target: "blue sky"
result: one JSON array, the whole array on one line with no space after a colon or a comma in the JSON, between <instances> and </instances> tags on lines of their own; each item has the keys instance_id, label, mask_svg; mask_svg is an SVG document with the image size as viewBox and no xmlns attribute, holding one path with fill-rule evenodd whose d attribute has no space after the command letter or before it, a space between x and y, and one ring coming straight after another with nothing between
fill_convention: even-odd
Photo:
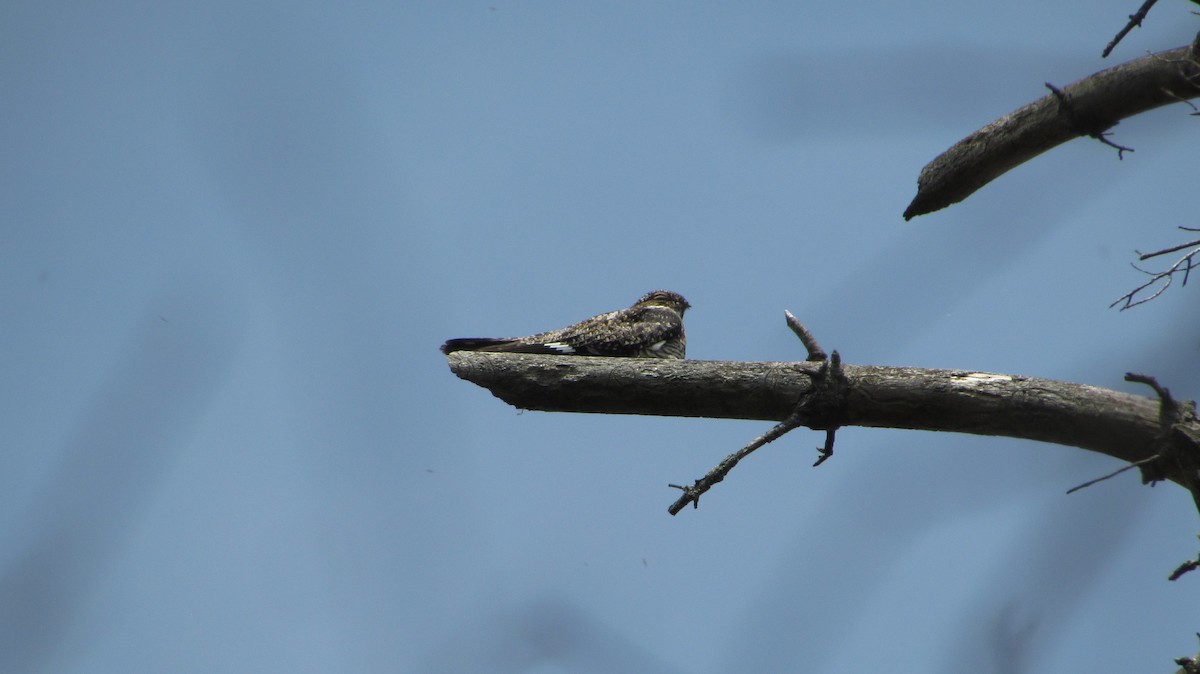
<instances>
[{"instance_id":1,"label":"blue sky","mask_svg":"<svg viewBox=\"0 0 1200 674\"><path fill-rule=\"evenodd\" d=\"M1181 6L1163 5L1104 62L1099 53L1137 3L491 3L7 3L0 12L0 185L0 396L0 661L5 671L578 672L864 671L882 657L893 671L1168 671L1171 658L1196 651L1196 579L1167 583L1167 572L1196 553L1196 515L1183 489L1141 487L1133 472L1068 497L1065 489L1118 467L1113 460L1074 449L1005 439L852 428L840 432L837 456L813 471L817 433L799 429L745 461L694 510L669 517L670 483L692 480L770 425L736 421L519 413L450 373L437 347L446 337L529 334L627 305L648 289L669 288L687 296L690 358L787 361L804 355L781 316L788 308L850 363L974 369L1055 378L1144 393L1121 379L1127 370L1156 374L1180 398L1200 397L1200 327L1192 288L1173 289L1152 304L1120 314L1107 305L1139 282L1132 253L1175 244L1194 221L1194 121L1180 105L1122 122L1113 139L1137 149L1122 161L1099 143L1077 140L1012 172L952 209L906 223L900 217L925 162L992 118L1105 66L1189 42L1198 26Z\"/></svg>"}]
</instances>

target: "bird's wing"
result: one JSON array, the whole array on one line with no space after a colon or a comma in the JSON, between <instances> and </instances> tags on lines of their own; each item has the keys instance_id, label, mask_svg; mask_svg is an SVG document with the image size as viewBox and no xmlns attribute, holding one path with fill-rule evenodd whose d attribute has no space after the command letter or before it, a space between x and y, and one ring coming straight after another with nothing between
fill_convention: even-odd
<instances>
[{"instance_id":1,"label":"bird's wing","mask_svg":"<svg viewBox=\"0 0 1200 674\"><path fill-rule=\"evenodd\" d=\"M525 338L520 341L528 345L538 344L544 347L558 350L540 352L569 353L563 347L568 347L575 355L627 355L649 347L654 344L678 337L683 333L683 324L679 314L665 307L649 306L628 309L601 315L566 328Z\"/></svg>"}]
</instances>

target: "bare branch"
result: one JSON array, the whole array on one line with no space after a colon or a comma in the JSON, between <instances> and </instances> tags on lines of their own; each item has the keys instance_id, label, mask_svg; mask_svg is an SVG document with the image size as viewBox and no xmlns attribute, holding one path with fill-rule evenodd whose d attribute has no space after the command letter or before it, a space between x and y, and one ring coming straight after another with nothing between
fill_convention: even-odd
<instances>
[{"instance_id":1,"label":"bare branch","mask_svg":"<svg viewBox=\"0 0 1200 674\"><path fill-rule=\"evenodd\" d=\"M1140 58L1094 74L1065 87L1004 116L973 133L947 150L923 168L918 179L918 192L903 214L906 219L936 211L963 200L994 179L1034 157L1076 137L1088 135L1104 138L1105 132L1120 121L1151 109L1200 96L1200 38L1194 44ZM1065 99L1070 101L1066 110L1061 102Z\"/></svg>"},{"instance_id":2,"label":"bare branch","mask_svg":"<svg viewBox=\"0 0 1200 674\"><path fill-rule=\"evenodd\" d=\"M842 365L848 388L843 425L954 432L1015 437L1084 448L1134 464L1158 453L1160 401L1092 386L1030 377L958 370ZM488 389L496 396L518 408L545 411L635 414L782 421L791 416L799 399L812 389L819 364L804 362L748 362L607 358L456 352L446 357L454 374ZM1164 477L1186 486L1192 477L1178 474L1185 468L1166 466ZM1190 429L1200 438L1200 423L1189 421L1184 426Z\"/></svg>"},{"instance_id":3,"label":"bare branch","mask_svg":"<svg viewBox=\"0 0 1200 674\"><path fill-rule=\"evenodd\" d=\"M1140 461L1126 465L1112 472L1097 478L1090 480L1068 490L1066 493L1070 494L1080 490L1117 476L1127 471L1158 460L1160 458L1157 454Z\"/></svg>"}]
</instances>

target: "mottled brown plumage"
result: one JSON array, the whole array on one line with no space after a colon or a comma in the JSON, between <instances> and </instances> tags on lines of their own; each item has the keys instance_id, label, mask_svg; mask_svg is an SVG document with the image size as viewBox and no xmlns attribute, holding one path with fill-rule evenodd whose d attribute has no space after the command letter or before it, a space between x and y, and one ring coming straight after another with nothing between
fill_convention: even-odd
<instances>
[{"instance_id":1,"label":"mottled brown plumage","mask_svg":"<svg viewBox=\"0 0 1200 674\"><path fill-rule=\"evenodd\" d=\"M590 356L684 358L686 349L683 314L690 306L682 296L671 291L657 290L643 296L629 308L599 315L564 328L519 338L465 338L448 340L440 349L445 354L460 350Z\"/></svg>"}]
</instances>

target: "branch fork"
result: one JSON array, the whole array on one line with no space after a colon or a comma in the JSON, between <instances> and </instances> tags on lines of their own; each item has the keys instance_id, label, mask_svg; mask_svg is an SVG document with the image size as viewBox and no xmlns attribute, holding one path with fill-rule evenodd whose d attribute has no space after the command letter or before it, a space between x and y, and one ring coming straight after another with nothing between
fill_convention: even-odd
<instances>
[{"instance_id":1,"label":"branch fork","mask_svg":"<svg viewBox=\"0 0 1200 674\"><path fill-rule=\"evenodd\" d=\"M1181 285L1185 286L1190 277L1190 272L1200 266L1200 238L1191 241L1148 253L1137 252L1139 261L1144 261L1148 259L1184 250L1188 250L1165 270L1158 272L1151 271L1131 263L1134 269L1149 276L1149 280L1110 304L1110 308L1120 304L1122 311L1155 299L1170 287L1176 274L1180 274L1182 278ZM1138 297L1145 291L1158 283L1158 287L1149 295ZM1197 232L1200 228L1180 226L1182 231Z\"/></svg>"},{"instance_id":2,"label":"branch fork","mask_svg":"<svg viewBox=\"0 0 1200 674\"><path fill-rule=\"evenodd\" d=\"M1168 389L1160 384L1153 376L1130 372L1125 375L1125 381L1145 384L1153 389L1159 398L1159 415L1160 433L1152 442L1152 455L1139 461L1133 462L1113 472L1068 490L1068 494L1116 476L1134 468L1139 468L1142 474L1142 484L1152 484L1171 478L1189 490L1198 509L1200 509L1200 435L1194 429L1197 418L1194 401L1176 401ZM1200 567L1200 557L1194 560L1185 561L1170 574L1169 580L1173 581Z\"/></svg>"},{"instance_id":3,"label":"branch fork","mask_svg":"<svg viewBox=\"0 0 1200 674\"><path fill-rule=\"evenodd\" d=\"M775 440L797 427L803 426L827 432L824 445L817 448L819 455L813 466L817 467L833 455L836 430L845 422L850 384L843 370L840 356L836 350L828 358L815 338L789 311L785 311L787 323L808 351L807 362L823 362L818 371L811 376L812 386L800 398L790 415L764 434L727 457L704 476L689 486L672 484L668 486L684 492L667 510L672 515L676 515L690 503L697 509L700 496L717 484L744 458L762 446Z\"/></svg>"},{"instance_id":4,"label":"branch fork","mask_svg":"<svg viewBox=\"0 0 1200 674\"><path fill-rule=\"evenodd\" d=\"M1154 442L1152 458L1158 459L1140 465L1143 484L1150 484L1169 479L1177 482L1189 490L1199 510L1200 508L1200 434L1195 429L1197 418L1194 401L1176 401L1168 389L1160 385L1154 377L1145 374L1127 373L1126 381L1146 384L1154 389L1160 400L1160 412L1159 416L1160 432Z\"/></svg>"},{"instance_id":5,"label":"branch fork","mask_svg":"<svg viewBox=\"0 0 1200 674\"><path fill-rule=\"evenodd\" d=\"M1078 110L1074 103L1072 96L1047 81L1044 85L1050 90L1057 100L1058 104L1058 112L1066 118L1071 128L1080 136L1088 136L1118 150L1118 160L1123 159L1124 152L1134 152L1133 148L1120 145L1110 140L1108 130L1120 123L1118 119L1110 119L1103 116L1099 110L1094 109L1089 113Z\"/></svg>"}]
</instances>

